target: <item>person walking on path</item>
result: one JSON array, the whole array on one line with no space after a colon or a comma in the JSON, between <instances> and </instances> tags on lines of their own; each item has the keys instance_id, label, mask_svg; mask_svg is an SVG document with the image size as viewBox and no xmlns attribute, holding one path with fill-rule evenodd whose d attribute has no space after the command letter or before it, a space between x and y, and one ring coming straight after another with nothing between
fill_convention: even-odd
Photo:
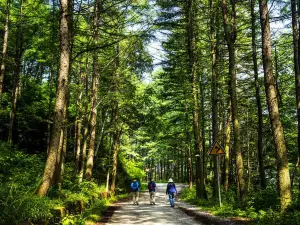
<instances>
[{"instance_id":1,"label":"person walking on path","mask_svg":"<svg viewBox=\"0 0 300 225\"><path fill-rule=\"evenodd\" d=\"M167 194L169 195L169 199L171 207L174 207L175 206L174 199L175 192L177 195L177 192L175 184L172 179L171 177L168 181L166 192L166 196Z\"/></svg>"},{"instance_id":2,"label":"person walking on path","mask_svg":"<svg viewBox=\"0 0 300 225\"><path fill-rule=\"evenodd\" d=\"M156 183L154 182L154 178L152 178L148 184L148 188L150 195L150 205L153 205L151 204L155 205L155 197L156 187Z\"/></svg>"},{"instance_id":3,"label":"person walking on path","mask_svg":"<svg viewBox=\"0 0 300 225\"><path fill-rule=\"evenodd\" d=\"M138 201L139 197L140 185L136 178L134 178L130 185L132 191L133 199L133 205L137 204L138 205L139 205Z\"/></svg>"}]
</instances>

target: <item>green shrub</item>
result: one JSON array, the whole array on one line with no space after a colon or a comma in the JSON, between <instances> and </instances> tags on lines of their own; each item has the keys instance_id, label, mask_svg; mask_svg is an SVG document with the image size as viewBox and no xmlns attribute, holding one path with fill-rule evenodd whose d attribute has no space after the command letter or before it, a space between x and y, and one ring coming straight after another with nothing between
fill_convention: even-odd
<instances>
[{"instance_id":1,"label":"green shrub","mask_svg":"<svg viewBox=\"0 0 300 225\"><path fill-rule=\"evenodd\" d=\"M267 212L263 213L257 221L253 222L253 224L264 225L300 225L300 211L296 212L290 213L292 212L282 213L276 212L272 210L268 210Z\"/></svg>"},{"instance_id":2,"label":"green shrub","mask_svg":"<svg viewBox=\"0 0 300 225\"><path fill-rule=\"evenodd\" d=\"M46 224L52 217L50 210L54 207L55 203L47 198L42 198L32 195L22 193L18 193L13 195L10 193L5 199L1 199L0 204L0 224L4 224L17 225L24 223L39 223Z\"/></svg>"},{"instance_id":3,"label":"green shrub","mask_svg":"<svg viewBox=\"0 0 300 225\"><path fill-rule=\"evenodd\" d=\"M64 217L61 222L61 225L85 225L85 222L84 218L80 215L69 215L65 217Z\"/></svg>"},{"instance_id":4,"label":"green shrub","mask_svg":"<svg viewBox=\"0 0 300 225\"><path fill-rule=\"evenodd\" d=\"M270 187L270 186L265 189L263 189L259 191L250 193L246 202L247 202L247 207L252 207L258 212L259 210L278 209L279 209L279 198L275 187Z\"/></svg>"},{"instance_id":5,"label":"green shrub","mask_svg":"<svg viewBox=\"0 0 300 225\"><path fill-rule=\"evenodd\" d=\"M109 202L109 200L97 200L92 206L84 211L83 216L88 220L94 221L95 222L100 221L101 217L100 215L107 209Z\"/></svg>"}]
</instances>

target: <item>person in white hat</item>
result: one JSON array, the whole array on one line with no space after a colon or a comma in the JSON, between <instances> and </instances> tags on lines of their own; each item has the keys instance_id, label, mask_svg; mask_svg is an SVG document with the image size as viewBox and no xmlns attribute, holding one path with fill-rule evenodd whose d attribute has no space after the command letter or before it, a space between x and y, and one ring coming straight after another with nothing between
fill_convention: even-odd
<instances>
[{"instance_id":1,"label":"person in white hat","mask_svg":"<svg viewBox=\"0 0 300 225\"><path fill-rule=\"evenodd\" d=\"M171 207L174 207L175 205L174 200L174 196L175 192L177 195L177 192L175 184L172 179L171 177L168 181L166 192L166 196L167 194L169 195L169 199Z\"/></svg>"}]
</instances>

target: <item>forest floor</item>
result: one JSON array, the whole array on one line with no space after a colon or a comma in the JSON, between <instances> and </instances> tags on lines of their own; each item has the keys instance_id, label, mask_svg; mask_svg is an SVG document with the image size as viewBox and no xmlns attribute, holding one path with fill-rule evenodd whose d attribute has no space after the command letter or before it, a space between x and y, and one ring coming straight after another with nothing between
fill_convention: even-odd
<instances>
[{"instance_id":1,"label":"forest floor","mask_svg":"<svg viewBox=\"0 0 300 225\"><path fill-rule=\"evenodd\" d=\"M249 224L249 221L245 221L239 218L234 218L228 219L215 216L208 212L202 211L197 207L186 203L175 197L175 208L170 207L168 197L165 193L166 188L166 184L157 184L156 197L156 204L150 206L148 190L140 193L139 205L133 205L132 200L124 200L117 202L110 206L104 215L101 223L97 223L96 225L111 224L135 224L146 225L155 224L159 225L170 224L178 224L189 225L193 224L208 225L240 225ZM178 192L187 186L182 184L177 184L177 188Z\"/></svg>"}]
</instances>

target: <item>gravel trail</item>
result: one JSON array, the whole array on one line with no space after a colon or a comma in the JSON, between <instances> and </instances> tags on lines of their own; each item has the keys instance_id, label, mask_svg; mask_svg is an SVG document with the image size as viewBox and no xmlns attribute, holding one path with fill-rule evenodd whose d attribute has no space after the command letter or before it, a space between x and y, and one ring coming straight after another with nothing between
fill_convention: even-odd
<instances>
[{"instance_id":1,"label":"gravel trail","mask_svg":"<svg viewBox=\"0 0 300 225\"><path fill-rule=\"evenodd\" d=\"M119 202L110 207L106 213L101 224L113 225L120 224L160 225L170 224L178 225L180 224L185 225L192 225L196 224L203 225L226 225L245 224L245 222L235 221L227 219L223 219L214 216L206 212L201 211L195 207L179 200L176 195L175 200L175 208L170 207L168 197L165 193L167 184L157 184L156 197L156 205L150 205L149 196L149 192L140 192L139 205L133 205L132 200ZM179 191L187 186L182 184L176 184L177 191Z\"/></svg>"}]
</instances>

